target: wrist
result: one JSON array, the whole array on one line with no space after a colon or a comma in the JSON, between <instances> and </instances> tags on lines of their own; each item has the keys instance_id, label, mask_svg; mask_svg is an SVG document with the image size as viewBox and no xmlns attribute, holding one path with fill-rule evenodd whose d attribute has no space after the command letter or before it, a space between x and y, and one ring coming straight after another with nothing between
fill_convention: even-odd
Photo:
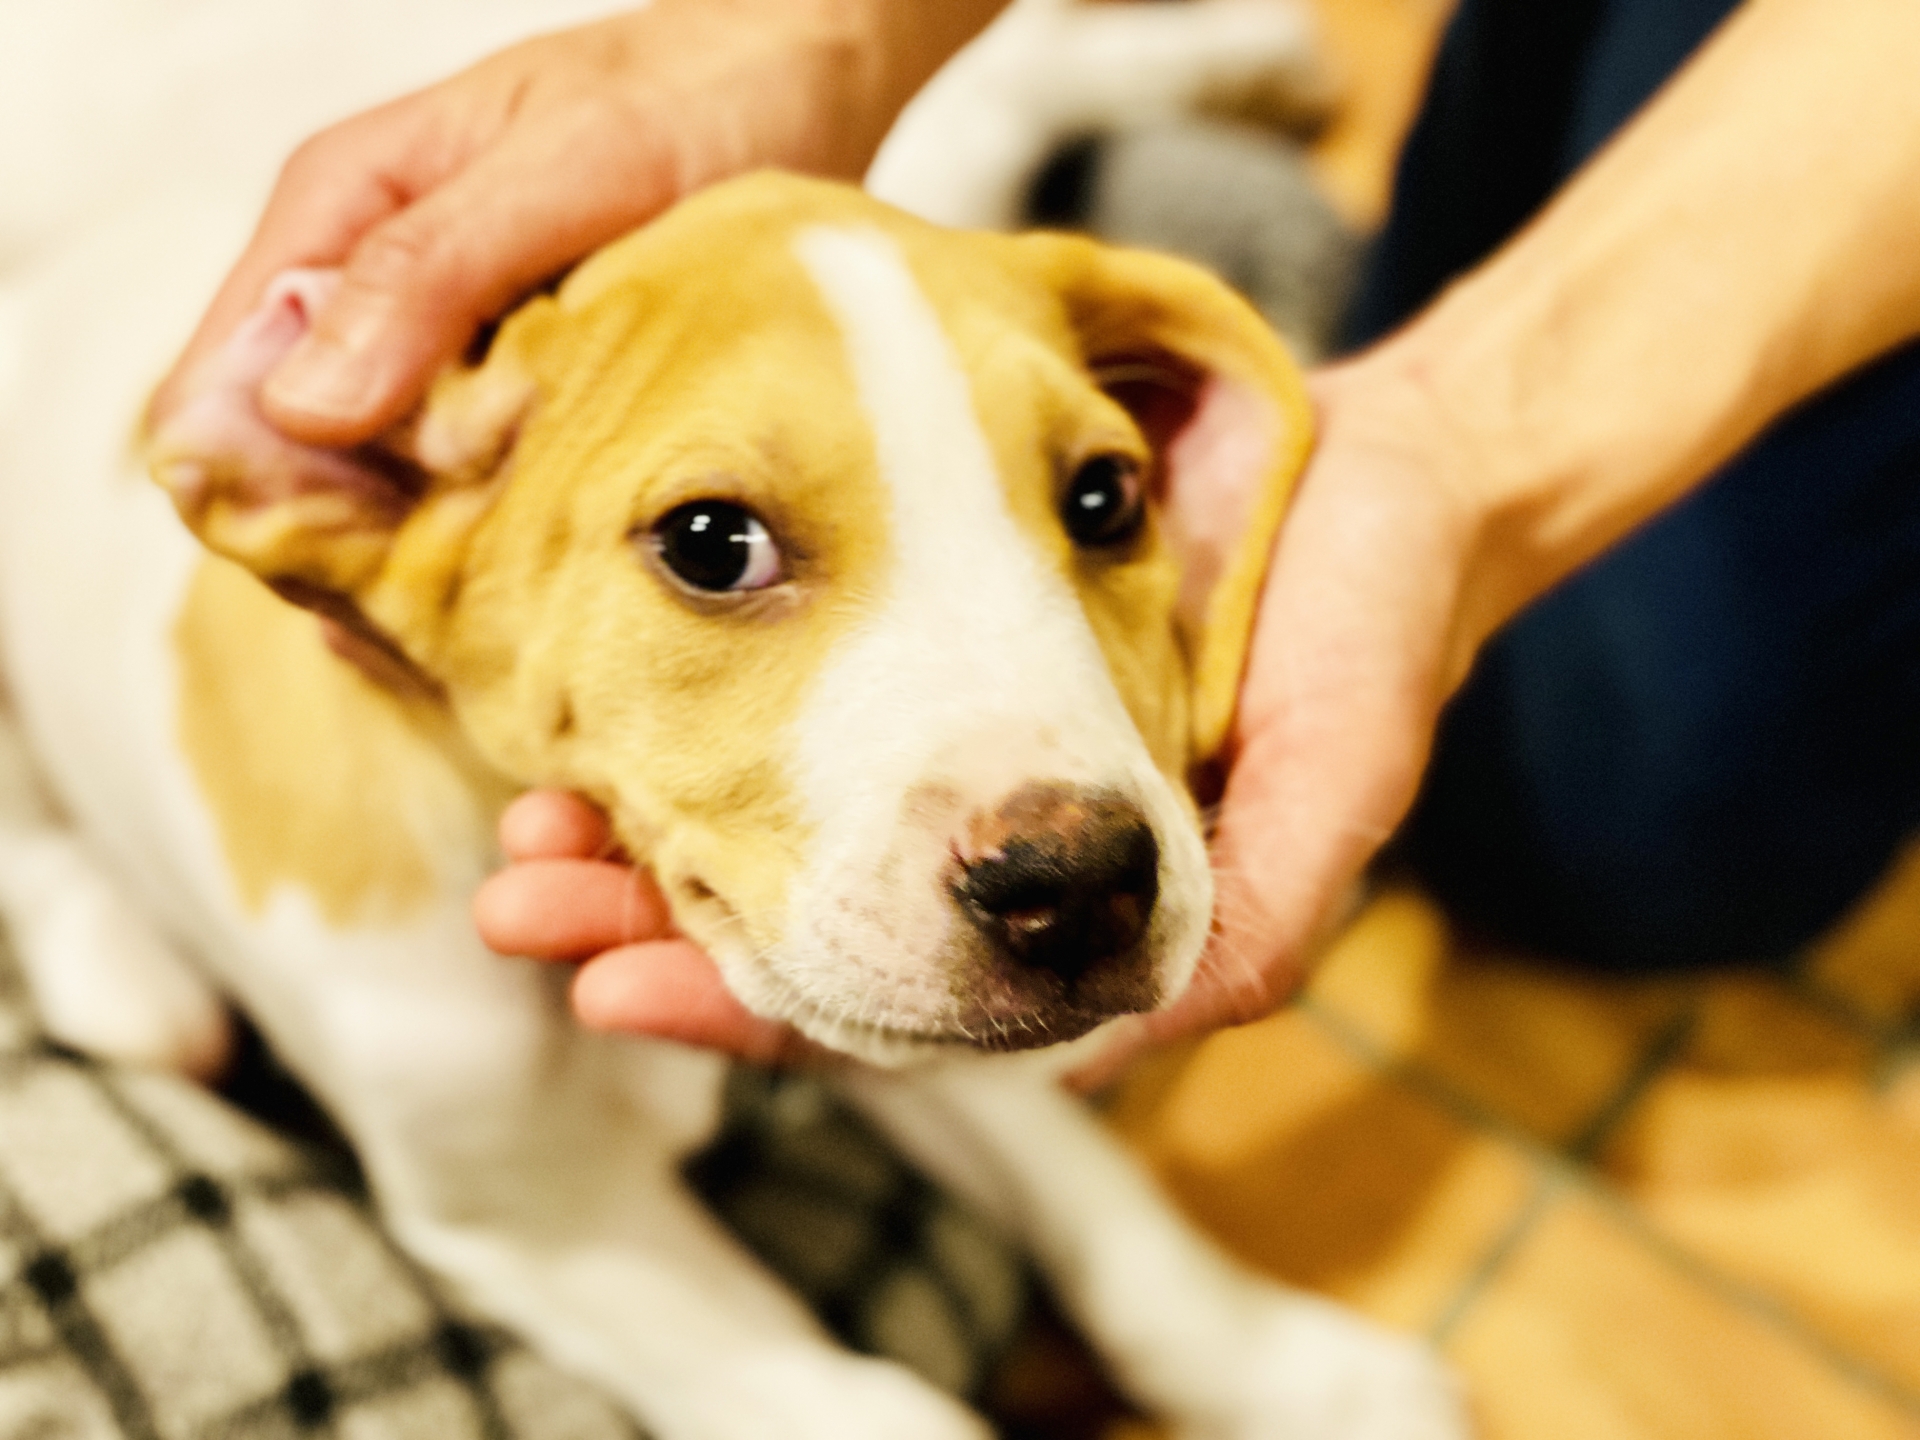
<instances>
[{"instance_id":1,"label":"wrist","mask_svg":"<svg viewBox=\"0 0 1920 1440\"><path fill-rule=\"evenodd\" d=\"M596 63L624 78L645 122L643 128L674 147L674 194L765 165L853 181L862 175L896 116L924 80L969 35L944 4L924 25L914 23L922 8L908 0L659 0L558 38L563 43L598 30L612 37ZM981 25L989 13L979 0L955 0L953 12L982 11ZM536 77L547 66L546 56L534 54L530 65Z\"/></svg>"},{"instance_id":2,"label":"wrist","mask_svg":"<svg viewBox=\"0 0 1920 1440\"><path fill-rule=\"evenodd\" d=\"M1429 600L1447 611L1448 636L1441 680L1443 694L1460 683L1484 639L1557 578L1555 557L1540 553L1530 539L1528 489L1485 415L1471 413L1439 384L1433 367L1414 347L1394 341L1316 373L1311 382L1318 422L1315 471L1344 485L1368 488L1358 513L1391 516L1390 525L1417 527L1427 535L1426 549L1448 573L1431 578L1439 588Z\"/></svg>"},{"instance_id":3,"label":"wrist","mask_svg":"<svg viewBox=\"0 0 1920 1440\"><path fill-rule=\"evenodd\" d=\"M1402 330L1355 362L1369 392L1430 452L1433 483L1449 486L1472 531L1479 625L1488 629L1708 477L1781 412L1864 360L1920 330L1920 281L1884 256L1920 231L1912 170L1920 155L1920 106L1905 68L1920 31L1914 12L1865 0L1822 5L1796 0L1758 1L1740 9L1646 108L1582 169L1532 223Z\"/></svg>"},{"instance_id":4,"label":"wrist","mask_svg":"<svg viewBox=\"0 0 1920 1440\"><path fill-rule=\"evenodd\" d=\"M1458 520L1467 568L1459 623L1474 647L1528 603L1671 503L1728 456L1759 422L1754 350L1736 341L1691 345L1664 331L1664 319L1650 311L1643 267L1616 244L1595 248L1591 264L1562 235L1527 235L1455 285L1411 324L1352 363L1352 384L1375 431L1393 427Z\"/></svg>"}]
</instances>

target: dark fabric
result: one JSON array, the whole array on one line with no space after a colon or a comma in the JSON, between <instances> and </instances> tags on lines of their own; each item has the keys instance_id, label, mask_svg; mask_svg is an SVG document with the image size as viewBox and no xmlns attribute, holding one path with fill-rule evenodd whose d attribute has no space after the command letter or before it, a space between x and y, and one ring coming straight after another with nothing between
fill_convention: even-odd
<instances>
[{"instance_id":1,"label":"dark fabric","mask_svg":"<svg viewBox=\"0 0 1920 1440\"><path fill-rule=\"evenodd\" d=\"M736 1066L728 1084L723 1133L685 1168L690 1185L737 1237L800 1294L834 1335L854 1350L896 1359L951 1392L974 1401L1020 1333L1034 1297L1034 1281L1023 1252L962 1205L907 1166L879 1133L814 1077Z\"/></svg>"},{"instance_id":2,"label":"dark fabric","mask_svg":"<svg viewBox=\"0 0 1920 1440\"><path fill-rule=\"evenodd\" d=\"M1813 937L1867 887L1920 822L1920 348L1909 346L1789 416L1701 490L1529 609L1491 642L1444 719L1426 786L1404 833L1404 852L1455 913L1509 941L1615 967L1639 969L1785 957ZM1350 329L1357 340L1389 330L1498 244L1683 61L1731 7L1716 0L1622 0L1558 7L1466 0L1442 47L1429 99L1404 156L1395 213L1384 231ZM1524 83L1506 74L1532 48L1546 63Z\"/></svg>"},{"instance_id":3,"label":"dark fabric","mask_svg":"<svg viewBox=\"0 0 1920 1440\"><path fill-rule=\"evenodd\" d=\"M1487 256L1534 214L1566 178L1628 118L1734 7L1730 0L1463 0L1441 40L1427 92L1398 162L1393 203L1345 326L1348 346L1369 343L1412 316L1451 280Z\"/></svg>"},{"instance_id":4,"label":"dark fabric","mask_svg":"<svg viewBox=\"0 0 1920 1440\"><path fill-rule=\"evenodd\" d=\"M1350 343L1365 343L1407 319L1453 278L1491 251L1533 213L1563 175L1564 132L1576 105L1581 63L1601 16L1604 0L1463 0L1441 41L1423 105L1401 153L1392 207L1348 323Z\"/></svg>"},{"instance_id":5,"label":"dark fabric","mask_svg":"<svg viewBox=\"0 0 1920 1440\"><path fill-rule=\"evenodd\" d=\"M1424 794L1408 829L1409 848L1430 883L1465 919L1532 947L1634 970L1786 957L1839 917L1920 824L1920 363L1909 349L1800 412L1724 475L1618 551L1545 598L1496 639L1446 717Z\"/></svg>"}]
</instances>

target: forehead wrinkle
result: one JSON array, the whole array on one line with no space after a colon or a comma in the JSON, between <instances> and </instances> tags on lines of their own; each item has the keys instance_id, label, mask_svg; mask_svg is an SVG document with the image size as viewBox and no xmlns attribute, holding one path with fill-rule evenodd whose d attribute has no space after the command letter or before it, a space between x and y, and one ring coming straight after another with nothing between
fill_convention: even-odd
<instances>
[{"instance_id":1,"label":"forehead wrinkle","mask_svg":"<svg viewBox=\"0 0 1920 1440\"><path fill-rule=\"evenodd\" d=\"M754 498L791 491L806 480L807 458L822 451L821 418L837 408L821 403L821 394L846 383L819 365L820 341L838 339L831 317L817 306L769 307L749 329L716 335L674 311L654 319L646 314L637 285L599 296L592 308L573 315L583 332L577 344L550 344L547 362L556 368L552 393L542 398L515 453L514 475L496 524L510 531L532 524L544 534L543 567L571 558L574 536L598 536L603 544L620 544L629 525L654 518L664 506L713 494L726 498ZM741 394L764 392L791 401L759 411L741 405ZM580 375L560 363L570 354L579 356Z\"/></svg>"},{"instance_id":2,"label":"forehead wrinkle","mask_svg":"<svg viewBox=\"0 0 1920 1440\"><path fill-rule=\"evenodd\" d=\"M681 272L604 276L591 298L528 339L548 388L515 454L512 479L485 527L498 594L463 611L462 646L489 663L492 733L608 793L645 772L659 796L707 785L684 737L697 732L740 756L754 750L787 758L786 739L812 679L841 635L860 621L859 599L876 588L884 562L884 536L865 519L885 504L835 323L798 261L784 246L755 246L726 280L756 304L741 326L691 324L677 305L650 319L647 302ZM690 612L647 567L634 544L634 524L657 519L664 501L697 498L710 490L795 518L795 547L835 582L780 622L737 624ZM561 757L513 698L562 690L581 703L579 736ZM722 472L738 483L707 484Z\"/></svg>"},{"instance_id":3,"label":"forehead wrinkle","mask_svg":"<svg viewBox=\"0 0 1920 1440\"><path fill-rule=\"evenodd\" d=\"M534 439L567 452L556 460L569 473L591 473L609 457L624 460L635 435L684 433L690 415L709 411L712 433L725 436L741 422L740 393L757 385L775 389L818 353L819 341L833 330L831 318L815 305L767 304L766 297L794 294L795 260L779 247L750 244L746 235L655 224L608 248L568 280L559 297L537 300L509 320L500 338L524 350L543 396L523 442Z\"/></svg>"}]
</instances>

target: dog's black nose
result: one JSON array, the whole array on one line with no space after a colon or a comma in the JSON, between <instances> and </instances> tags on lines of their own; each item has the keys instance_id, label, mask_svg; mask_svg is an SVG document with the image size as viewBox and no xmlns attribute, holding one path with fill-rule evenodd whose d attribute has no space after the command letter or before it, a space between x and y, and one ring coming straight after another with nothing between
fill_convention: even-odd
<instances>
[{"instance_id":1,"label":"dog's black nose","mask_svg":"<svg viewBox=\"0 0 1920 1440\"><path fill-rule=\"evenodd\" d=\"M1108 792L1083 793L1064 786L1032 785L1017 792L997 811L976 823L949 889L966 916L998 949L1021 965L1052 972L1071 982L1100 963L1132 952L1146 933L1158 892L1159 844L1139 807Z\"/></svg>"}]
</instances>

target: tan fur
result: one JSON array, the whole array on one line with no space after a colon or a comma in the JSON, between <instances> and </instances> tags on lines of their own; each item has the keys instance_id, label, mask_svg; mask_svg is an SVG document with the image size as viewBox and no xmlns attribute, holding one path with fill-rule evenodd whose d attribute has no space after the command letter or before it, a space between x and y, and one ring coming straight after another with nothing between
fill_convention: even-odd
<instances>
[{"instance_id":1,"label":"tan fur","mask_svg":"<svg viewBox=\"0 0 1920 1440\"><path fill-rule=\"evenodd\" d=\"M1178 777L1223 741L1265 555L1309 435L1303 391L1285 353L1251 311L1216 282L1171 259L1117 253L1071 237L997 238L936 230L842 187L764 174L712 189L588 261L554 295L533 300L504 323L482 368L444 379L407 445L433 472L425 498L382 532L378 505L348 504L340 517L311 495L230 524L218 488L193 496L201 536L264 574L334 586L437 683L483 756L514 781L576 787L607 806L628 849L654 866L696 936L733 924L753 946L768 946L809 834L791 793L785 742L806 688L836 643L872 608L887 558L886 493L839 334L790 244L805 225L846 224L881 229L900 245L967 369L1015 516L1079 593L1126 705L1163 773ZM1201 568L1177 550L1182 525L1161 523L1122 561L1077 553L1056 520L1061 488L1080 460L1103 449L1155 460L1141 424L1095 383L1101 365L1166 354L1177 376L1212 371L1242 385L1270 412L1271 442L1253 464L1237 557ZM689 598L657 574L643 537L660 515L691 498L732 499L765 516L793 565L792 582L736 604ZM275 833L276 822L239 814L259 797L213 773L249 744L202 718L194 750L229 835L265 847L248 892L297 869L331 907L361 905L372 892L414 893L420 866L394 852L394 873L371 889L365 866ZM182 630L229 686L253 642ZM315 835L358 833L358 825L330 811L311 821ZM304 674L288 695L348 683ZM242 606L206 627L256 623Z\"/></svg>"},{"instance_id":2,"label":"tan fur","mask_svg":"<svg viewBox=\"0 0 1920 1440\"><path fill-rule=\"evenodd\" d=\"M1166 496L1162 517L1171 520L1184 564L1174 618L1190 663L1190 755L1195 762L1213 758L1226 743L1259 595L1280 523L1314 441L1313 413L1300 371L1287 350L1251 306L1204 272L1170 257L1104 247L1076 238L1041 236L1023 242L1050 252L1044 264L1069 313L1089 364L1164 356L1207 375L1221 407L1238 409L1231 464L1223 456L1189 457L1188 464L1207 466L1215 483L1197 497ZM1215 426L1196 426L1173 442L1172 450L1216 444ZM1177 464L1181 457L1162 456L1163 464Z\"/></svg>"},{"instance_id":3,"label":"tan fur","mask_svg":"<svg viewBox=\"0 0 1920 1440\"><path fill-rule=\"evenodd\" d=\"M476 827L489 826L504 793L471 761L438 707L425 700L405 701L371 683L328 652L311 617L279 600L238 567L209 557L193 577L175 632L180 678L179 737L218 823L234 881L244 905L257 914L281 885L295 885L307 894L329 922L339 926L399 921L436 896L442 884L436 851L447 838L409 820L470 811Z\"/></svg>"},{"instance_id":4,"label":"tan fur","mask_svg":"<svg viewBox=\"0 0 1920 1440\"><path fill-rule=\"evenodd\" d=\"M534 302L496 342L535 374L541 396L514 449L513 482L474 534L463 572L473 578L441 628L418 602L445 556L407 532L370 610L423 652L482 745L512 774L580 788L607 804L628 847L651 862L683 909L723 894L756 945L778 939L758 926L777 914L808 833L792 802L781 741L832 644L862 616L881 576L888 539L874 454L833 325L786 246L716 245L712 229L667 221L607 251L550 300ZM658 573L643 536L666 511L692 498L730 498L761 514L779 534L793 572L791 584L735 605L689 598ZM751 296L783 295L775 314L731 317Z\"/></svg>"}]
</instances>

